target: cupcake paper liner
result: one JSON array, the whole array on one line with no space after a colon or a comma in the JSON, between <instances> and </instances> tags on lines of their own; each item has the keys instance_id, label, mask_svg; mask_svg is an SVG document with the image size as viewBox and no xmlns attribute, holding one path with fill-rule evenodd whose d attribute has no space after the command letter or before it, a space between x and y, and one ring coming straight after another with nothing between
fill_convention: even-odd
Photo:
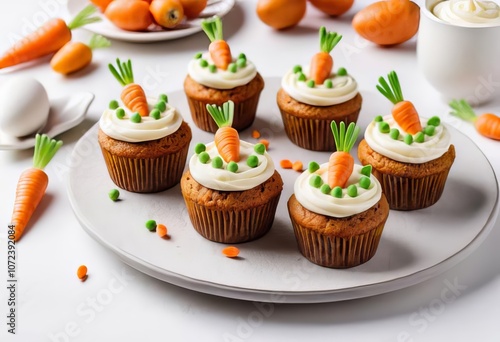
<instances>
[{"instance_id":1,"label":"cupcake paper liner","mask_svg":"<svg viewBox=\"0 0 500 342\"><path fill-rule=\"evenodd\" d=\"M198 204L186 197L184 197L191 222L196 231L205 238L212 241L223 243L240 243L254 240L263 236L269 231L273 223L277 206L280 198L280 193L270 199L264 204L251 208L243 209L228 208L227 210L214 210Z\"/></svg>"},{"instance_id":2,"label":"cupcake paper liner","mask_svg":"<svg viewBox=\"0 0 500 342\"><path fill-rule=\"evenodd\" d=\"M382 173L375 169L372 170L373 175L380 181L383 193L385 194L391 209L406 211L421 209L431 206L439 200L443 192L451 165L450 167L442 171L425 177L419 178L400 177L388 174Z\"/></svg>"},{"instance_id":3,"label":"cupcake paper liner","mask_svg":"<svg viewBox=\"0 0 500 342\"><path fill-rule=\"evenodd\" d=\"M131 158L118 156L114 155L102 147L101 148L109 174L113 182L119 187L128 191L142 193L149 193L162 191L172 187L179 183L184 169L189 147L189 143L177 152L153 158Z\"/></svg>"},{"instance_id":4,"label":"cupcake paper liner","mask_svg":"<svg viewBox=\"0 0 500 342\"><path fill-rule=\"evenodd\" d=\"M301 225L297 223L292 219L292 223L299 250L308 260L318 265L330 268L348 268L357 266L366 262L372 258L376 252L385 224L387 217L381 224L363 234L345 238L324 235Z\"/></svg>"},{"instance_id":5,"label":"cupcake paper liner","mask_svg":"<svg viewBox=\"0 0 500 342\"><path fill-rule=\"evenodd\" d=\"M261 91L241 102L234 102L234 117L232 127L239 131L241 131L251 126L255 119ZM194 122L197 127L205 131L215 133L219 129L217 125L206 109L206 104L211 104L222 105L222 103L215 103L211 101L203 101L197 100L191 97L187 96L188 101L192 117ZM226 99L230 100L231 98Z\"/></svg>"},{"instance_id":6,"label":"cupcake paper liner","mask_svg":"<svg viewBox=\"0 0 500 342\"><path fill-rule=\"evenodd\" d=\"M330 126L332 119L313 119L298 117L280 108L282 118L286 134L292 143L305 149L316 151L335 151L336 149ZM357 121L359 115L360 109L358 109L353 112L341 117L336 117L335 120L338 123L343 120L346 124Z\"/></svg>"}]
</instances>

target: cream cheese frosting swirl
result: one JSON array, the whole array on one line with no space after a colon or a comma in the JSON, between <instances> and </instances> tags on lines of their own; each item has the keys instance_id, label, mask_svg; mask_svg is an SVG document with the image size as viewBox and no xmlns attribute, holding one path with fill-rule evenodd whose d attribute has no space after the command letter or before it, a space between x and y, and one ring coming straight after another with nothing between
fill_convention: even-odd
<instances>
[{"instance_id":1,"label":"cream cheese frosting swirl","mask_svg":"<svg viewBox=\"0 0 500 342\"><path fill-rule=\"evenodd\" d=\"M207 87L218 89L230 89L247 84L257 76L256 66L250 61L245 59L246 62L244 67L239 67L234 71L218 69L214 72L210 71L210 68L206 66L202 66L201 60L208 62L208 65L213 65L213 61L210 57L209 53L205 53L199 58L193 58L188 65L188 73L191 78L197 82ZM233 59L233 62L238 61Z\"/></svg>"},{"instance_id":2,"label":"cream cheese frosting swirl","mask_svg":"<svg viewBox=\"0 0 500 342\"><path fill-rule=\"evenodd\" d=\"M240 159L237 172L232 172L226 169L227 164L225 161L222 168L216 168L212 166L210 162L206 163L201 162L198 155L194 154L190 159L189 164L189 169L192 176L197 182L208 188L220 191L243 191L248 190L263 183L273 175L275 170L274 164L268 153L260 154L254 152L254 145L245 141L240 141ZM213 142L206 145L206 150L211 160L219 155L217 148ZM258 162L257 166L253 168L247 165L246 160L250 155L254 155L258 157Z\"/></svg>"},{"instance_id":3,"label":"cream cheese frosting swirl","mask_svg":"<svg viewBox=\"0 0 500 342\"><path fill-rule=\"evenodd\" d=\"M435 16L444 21L455 25L464 26L496 26L500 25L500 6L496 3L492 1L462 0L446 0L437 4L432 11Z\"/></svg>"},{"instance_id":4,"label":"cream cheese frosting swirl","mask_svg":"<svg viewBox=\"0 0 500 342\"><path fill-rule=\"evenodd\" d=\"M432 137L424 133L424 142L413 142L410 144L404 143L402 135L397 139L393 139L388 133L382 133L378 127L378 123L374 120L368 126L365 132L364 137L369 146L375 151L389 158L400 162L416 164L424 163L438 158L448 151L450 144L450 135L447 129L442 123L435 127ZM388 123L391 129L396 128L401 132L405 132L397 125L391 114L382 118L384 122ZM427 119L420 117L422 123L427 122Z\"/></svg>"},{"instance_id":5,"label":"cream cheese frosting swirl","mask_svg":"<svg viewBox=\"0 0 500 342\"><path fill-rule=\"evenodd\" d=\"M352 197L347 194L347 187L352 184L358 184L362 177L366 177L361 173L362 165L354 164L354 169L347 183L346 188L342 189L342 197L338 198L333 196L329 193L325 194L318 189L310 185L310 178L316 174L320 176L325 184L327 183L328 173L328 163L320 165L318 170L312 173L307 170L300 175L296 180L294 184L294 193L299 203L307 209L318 214L334 217L348 217L362 212L367 210L373 206L380 200L382 192L380 183L374 176L370 174L370 186L366 189L359 186L357 188L358 196Z\"/></svg>"},{"instance_id":6,"label":"cream cheese frosting swirl","mask_svg":"<svg viewBox=\"0 0 500 342\"><path fill-rule=\"evenodd\" d=\"M166 103L166 110L161 113L159 120L149 116L145 116L141 118L141 122L137 123L131 121L130 118L133 113L123 106L121 107L125 112L124 118L119 118L116 114L117 109L106 109L99 120L99 125L101 129L105 134L114 139L127 142L141 142L159 139L176 132L184 120L177 109ZM156 101L148 97L148 103L150 112L156 103Z\"/></svg>"},{"instance_id":7,"label":"cream cheese frosting swirl","mask_svg":"<svg viewBox=\"0 0 500 342\"><path fill-rule=\"evenodd\" d=\"M291 69L283 76L281 84L282 88L293 98L298 101L307 104L315 106L329 106L343 103L355 97L358 92L357 83L354 78L349 75L341 76L332 74L329 78L332 80L332 88L327 88L324 81L323 84L312 87L307 86L307 82L299 80L300 73L295 73L293 69ZM309 75L309 66L306 66L302 69L305 75Z\"/></svg>"}]
</instances>

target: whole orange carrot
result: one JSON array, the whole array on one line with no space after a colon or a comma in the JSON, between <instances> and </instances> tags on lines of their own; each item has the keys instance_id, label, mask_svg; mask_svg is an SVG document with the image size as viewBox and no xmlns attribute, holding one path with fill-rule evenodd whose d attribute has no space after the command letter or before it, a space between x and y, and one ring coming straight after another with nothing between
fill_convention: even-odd
<instances>
[{"instance_id":1,"label":"whole orange carrot","mask_svg":"<svg viewBox=\"0 0 500 342\"><path fill-rule=\"evenodd\" d=\"M392 111L392 115L397 124L406 132L413 135L421 131L422 127L418 113L412 102L404 100L399 80L395 71L391 71L388 75L389 84L383 77L379 77L379 83L376 87L386 98L394 104Z\"/></svg>"},{"instance_id":2,"label":"whole orange carrot","mask_svg":"<svg viewBox=\"0 0 500 342\"><path fill-rule=\"evenodd\" d=\"M330 75L333 67L333 59L330 53L337 44L341 39L343 37L335 32L327 32L325 27L323 26L319 29L320 43L320 52L317 53L312 57L310 65L310 72L309 77L314 80L315 84L321 85Z\"/></svg>"},{"instance_id":3,"label":"whole orange carrot","mask_svg":"<svg viewBox=\"0 0 500 342\"><path fill-rule=\"evenodd\" d=\"M463 100L453 100L448 104L453 110L450 114L460 118L467 121L474 123L476 130L482 135L488 138L496 140L500 140L500 117L492 113L484 113L480 115L476 115L476 114L470 105L466 100L462 99Z\"/></svg>"},{"instance_id":4,"label":"whole orange carrot","mask_svg":"<svg viewBox=\"0 0 500 342\"><path fill-rule=\"evenodd\" d=\"M46 135L41 135L37 134L34 152L33 163L33 167L26 170L20 175L17 185L14 207L11 221L14 228L14 238L17 242L21 237L26 227L36 208L40 202L44 194L48 184L48 176L43 170L50 161L62 144L62 141L51 139Z\"/></svg>"},{"instance_id":5,"label":"whole orange carrot","mask_svg":"<svg viewBox=\"0 0 500 342\"><path fill-rule=\"evenodd\" d=\"M68 42L71 40L72 35L71 30L75 29L90 23L96 22L102 20L98 17L90 16L96 12L96 7L89 5L76 15L74 19L67 25L63 19L55 18L48 21L33 32L23 38L6 51L0 58L0 69L16 65L33 60L40 57L56 52Z\"/></svg>"},{"instance_id":6,"label":"whole orange carrot","mask_svg":"<svg viewBox=\"0 0 500 342\"><path fill-rule=\"evenodd\" d=\"M350 151L355 143L359 133L360 129L355 123L351 122L346 131L345 124L342 120L337 127L336 121L331 121L331 127L337 151L333 152L329 158L328 173L328 184L332 189L337 186L344 188L353 171L354 165L354 158L351 156Z\"/></svg>"},{"instance_id":7,"label":"whole orange carrot","mask_svg":"<svg viewBox=\"0 0 500 342\"><path fill-rule=\"evenodd\" d=\"M240 141L238 131L231 126L232 124L234 112L234 103L230 100L225 102L222 107L214 105L207 104L206 108L218 126L219 127L214 136L214 142L220 155L225 162L229 163L230 161L237 162L240 160Z\"/></svg>"},{"instance_id":8,"label":"whole orange carrot","mask_svg":"<svg viewBox=\"0 0 500 342\"><path fill-rule=\"evenodd\" d=\"M232 62L232 57L229 45L223 38L223 34L222 23L221 19L217 16L213 17L213 18L204 20L201 24L202 28L207 35L211 42L209 46L209 50L210 56L214 63L216 67L227 71L228 65Z\"/></svg>"},{"instance_id":9,"label":"whole orange carrot","mask_svg":"<svg viewBox=\"0 0 500 342\"><path fill-rule=\"evenodd\" d=\"M82 69L91 63L94 49L102 48L110 46L110 41L100 35L94 34L91 39L88 45L77 41L71 41L67 43L59 50L55 53L50 62L52 69L57 72L66 75Z\"/></svg>"},{"instance_id":10,"label":"whole orange carrot","mask_svg":"<svg viewBox=\"0 0 500 342\"><path fill-rule=\"evenodd\" d=\"M124 88L121 93L121 99L125 106L132 111L137 112L142 116L146 116L149 114L149 110L146 96L142 86L134 82L131 60L130 59L126 62L121 62L117 57L117 69L111 64L109 64L109 69L113 75Z\"/></svg>"}]
</instances>

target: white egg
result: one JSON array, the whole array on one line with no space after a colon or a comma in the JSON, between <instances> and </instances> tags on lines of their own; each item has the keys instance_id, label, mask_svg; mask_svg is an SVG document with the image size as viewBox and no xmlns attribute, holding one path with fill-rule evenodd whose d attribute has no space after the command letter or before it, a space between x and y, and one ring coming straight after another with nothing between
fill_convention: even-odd
<instances>
[{"instance_id":1,"label":"white egg","mask_svg":"<svg viewBox=\"0 0 500 342\"><path fill-rule=\"evenodd\" d=\"M15 77L6 81L2 86L0 90L0 129L5 133L11 136L18 137L22 137L36 132L45 125L49 115L50 107L49 99L46 91L42 84L35 79L27 77Z\"/></svg>"}]
</instances>

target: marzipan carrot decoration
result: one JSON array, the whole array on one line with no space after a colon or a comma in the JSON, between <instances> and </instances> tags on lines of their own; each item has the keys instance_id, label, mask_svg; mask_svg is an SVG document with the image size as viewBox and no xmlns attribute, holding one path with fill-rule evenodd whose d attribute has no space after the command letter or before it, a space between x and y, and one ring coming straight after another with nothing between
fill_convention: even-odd
<instances>
[{"instance_id":1,"label":"marzipan carrot decoration","mask_svg":"<svg viewBox=\"0 0 500 342\"><path fill-rule=\"evenodd\" d=\"M46 135L38 135L37 133L33 159L33 167L26 170L21 174L17 184L15 202L11 221L14 228L14 238L17 242L21 237L26 227L28 222L45 193L48 183L48 176L43 170L58 150L63 142L51 139Z\"/></svg>"},{"instance_id":2,"label":"marzipan carrot decoration","mask_svg":"<svg viewBox=\"0 0 500 342\"><path fill-rule=\"evenodd\" d=\"M134 82L131 60L130 59L126 62L122 62L117 57L117 69L111 64L109 64L109 69L113 75L124 88L121 93L121 99L125 106L134 112L138 112L142 116L146 116L149 114L149 110L146 96L142 87L138 84Z\"/></svg>"},{"instance_id":3,"label":"marzipan carrot decoration","mask_svg":"<svg viewBox=\"0 0 500 342\"><path fill-rule=\"evenodd\" d=\"M330 53L337 44L341 39L343 37L335 32L327 32L324 26L319 29L320 43L320 52L317 53L312 57L310 65L310 78L314 80L315 84L319 85L323 83L330 75L333 68L333 59Z\"/></svg>"},{"instance_id":4,"label":"marzipan carrot decoration","mask_svg":"<svg viewBox=\"0 0 500 342\"><path fill-rule=\"evenodd\" d=\"M397 124L406 132L413 135L421 131L422 129L418 113L412 102L404 100L399 80L395 71L391 71L388 75L389 85L383 77L379 77L379 83L376 87L386 98L394 104L392 111L392 115Z\"/></svg>"},{"instance_id":5,"label":"marzipan carrot decoration","mask_svg":"<svg viewBox=\"0 0 500 342\"><path fill-rule=\"evenodd\" d=\"M66 75L82 69L91 63L94 49L109 47L111 44L109 40L102 36L95 34L91 38L88 45L77 41L71 41L67 43L59 50L55 53L50 62L52 69L57 72Z\"/></svg>"},{"instance_id":6,"label":"marzipan carrot decoration","mask_svg":"<svg viewBox=\"0 0 500 342\"><path fill-rule=\"evenodd\" d=\"M219 153L225 162L229 163L230 161L237 162L240 160L240 141L238 131L231 126L232 124L234 112L234 104L232 101L228 101L223 104L222 108L219 106L207 104L206 108L218 126L219 127L215 134L214 139L215 146L216 146Z\"/></svg>"},{"instance_id":7,"label":"marzipan carrot decoration","mask_svg":"<svg viewBox=\"0 0 500 342\"><path fill-rule=\"evenodd\" d=\"M328 170L328 184L332 189L337 186L344 188L354 169L354 158L351 156L350 151L355 143L359 133L360 129L355 123L351 122L346 131L345 124L342 120L337 127L336 121L331 121L331 127L337 151L332 153L329 159Z\"/></svg>"},{"instance_id":8,"label":"marzipan carrot decoration","mask_svg":"<svg viewBox=\"0 0 500 342\"><path fill-rule=\"evenodd\" d=\"M449 113L466 121L472 122L479 133L484 136L496 140L500 140L500 117L492 113L485 113L480 115L476 115L476 114L470 105L466 100L462 99L463 100L452 100L448 105L454 110Z\"/></svg>"},{"instance_id":9,"label":"marzipan carrot decoration","mask_svg":"<svg viewBox=\"0 0 500 342\"><path fill-rule=\"evenodd\" d=\"M231 63L232 59L230 48L227 42L223 39L223 35L222 22L220 18L216 16L212 18L202 21L201 25L204 31L207 35L211 42L209 46L209 50L210 56L214 63L216 67L225 70L227 70L228 65Z\"/></svg>"},{"instance_id":10,"label":"marzipan carrot decoration","mask_svg":"<svg viewBox=\"0 0 500 342\"><path fill-rule=\"evenodd\" d=\"M48 21L32 33L24 37L5 52L0 58L0 69L20 64L56 52L68 42L71 40L72 36L71 30L81 27L87 24L93 23L102 20L98 17L92 16L97 10L95 6L89 5L76 15L74 19L67 25L64 20L58 18L54 18Z\"/></svg>"}]
</instances>

